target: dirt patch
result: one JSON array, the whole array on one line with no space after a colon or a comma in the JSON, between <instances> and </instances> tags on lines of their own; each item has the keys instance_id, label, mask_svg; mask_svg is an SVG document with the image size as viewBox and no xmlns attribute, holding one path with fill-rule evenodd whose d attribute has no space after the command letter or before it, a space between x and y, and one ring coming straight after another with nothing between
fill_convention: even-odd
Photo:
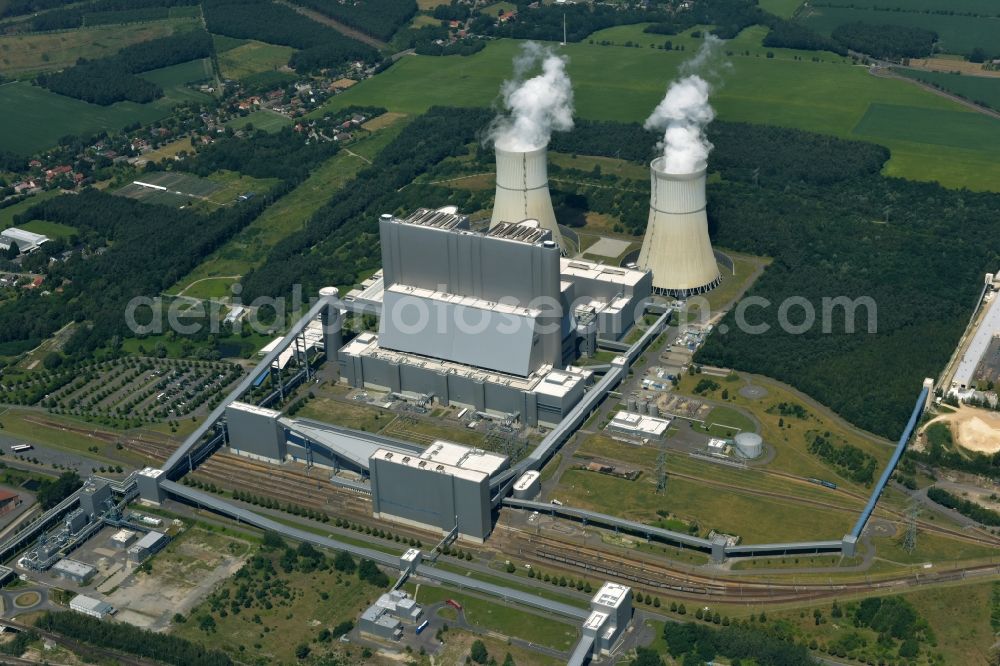
<instances>
[{"instance_id":1,"label":"dirt patch","mask_svg":"<svg viewBox=\"0 0 1000 666\"><path fill-rule=\"evenodd\" d=\"M14 604L19 608L28 608L37 605L41 600L41 595L37 592L32 591L30 592L26 592L19 595L14 599Z\"/></svg>"},{"instance_id":2,"label":"dirt patch","mask_svg":"<svg viewBox=\"0 0 1000 666\"><path fill-rule=\"evenodd\" d=\"M962 60L957 60L937 58L931 58L929 59L911 59L910 64L911 68L937 72L960 72L964 75L987 77L992 78L996 78L1000 77L1000 70L984 70L982 64L969 62Z\"/></svg>"},{"instance_id":3,"label":"dirt patch","mask_svg":"<svg viewBox=\"0 0 1000 666\"><path fill-rule=\"evenodd\" d=\"M927 424L938 422L948 423L957 444L965 449L986 454L1000 453L1000 414L990 411L966 406L962 406L957 411L936 418Z\"/></svg>"},{"instance_id":4,"label":"dirt patch","mask_svg":"<svg viewBox=\"0 0 1000 666\"><path fill-rule=\"evenodd\" d=\"M168 629L172 616L176 613L186 614L220 582L235 574L246 560L251 547L247 542L213 533L199 528L193 528L177 539L151 561L152 573L138 573L125 581L107 600L121 610L121 619L135 625L157 631Z\"/></svg>"}]
</instances>

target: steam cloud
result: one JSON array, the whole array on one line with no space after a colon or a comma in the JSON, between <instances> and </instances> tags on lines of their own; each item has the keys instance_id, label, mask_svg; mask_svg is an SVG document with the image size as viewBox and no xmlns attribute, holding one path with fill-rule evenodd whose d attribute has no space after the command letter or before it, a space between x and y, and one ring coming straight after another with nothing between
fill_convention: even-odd
<instances>
[{"instance_id":1,"label":"steam cloud","mask_svg":"<svg viewBox=\"0 0 1000 666\"><path fill-rule=\"evenodd\" d=\"M567 59L554 53L551 48L528 42L514 61L514 78L503 83L501 88L504 110L493 122L489 131L489 136L498 148L514 151L528 151L547 145L552 130L563 131L573 128L573 92L566 70ZM542 72L530 78L524 78L540 64Z\"/></svg>"},{"instance_id":2,"label":"steam cloud","mask_svg":"<svg viewBox=\"0 0 1000 666\"><path fill-rule=\"evenodd\" d=\"M708 35L696 55L680 67L683 76L671 83L663 99L645 122L644 128L664 130L664 139L657 144L665 159L665 171L669 173L691 173L706 168L709 153L713 147L704 134L705 127L715 118L715 113L708 100L713 87L699 72L713 75L712 64L723 41L712 35Z\"/></svg>"}]
</instances>

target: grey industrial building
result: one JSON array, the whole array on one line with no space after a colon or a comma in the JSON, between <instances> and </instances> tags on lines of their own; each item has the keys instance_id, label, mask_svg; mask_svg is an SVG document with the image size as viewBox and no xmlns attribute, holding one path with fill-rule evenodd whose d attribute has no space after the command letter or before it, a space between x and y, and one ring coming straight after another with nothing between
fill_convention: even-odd
<instances>
[{"instance_id":1,"label":"grey industrial building","mask_svg":"<svg viewBox=\"0 0 1000 666\"><path fill-rule=\"evenodd\" d=\"M404 219L384 214L379 222L383 265L382 272L346 298L380 313L379 332L361 334L338 351L342 379L353 385L429 397L445 405L455 404L489 414L515 418L528 425L555 426L581 398L592 373L569 366L581 352L594 353L598 337L617 340L629 329L652 291L651 273L562 258L550 232L529 219L518 224L499 223L484 234L470 230L468 219L450 210L420 209Z\"/></svg>"},{"instance_id":2,"label":"grey industrial building","mask_svg":"<svg viewBox=\"0 0 1000 666\"><path fill-rule=\"evenodd\" d=\"M64 579L69 580L79 585L87 585L96 573L98 569L88 564L67 558L63 558L52 566L51 571Z\"/></svg>"},{"instance_id":3,"label":"grey industrial building","mask_svg":"<svg viewBox=\"0 0 1000 666\"><path fill-rule=\"evenodd\" d=\"M167 543L170 539L163 533L154 531L150 531L141 538L133 545L128 548L127 553L129 559L133 562L140 563L152 555L160 551Z\"/></svg>"},{"instance_id":4,"label":"grey industrial building","mask_svg":"<svg viewBox=\"0 0 1000 666\"><path fill-rule=\"evenodd\" d=\"M376 603L366 609L359 618L358 627L361 633L386 640L399 640L403 632L403 626L400 621L389 613L387 609L379 607Z\"/></svg>"},{"instance_id":5,"label":"grey industrial building","mask_svg":"<svg viewBox=\"0 0 1000 666\"><path fill-rule=\"evenodd\" d=\"M109 615L114 614L115 610L113 606L105 601L82 595L78 595L70 601L70 609L98 619L103 619Z\"/></svg>"},{"instance_id":6,"label":"grey industrial building","mask_svg":"<svg viewBox=\"0 0 1000 666\"><path fill-rule=\"evenodd\" d=\"M88 521L105 512L108 508L107 504L112 498L112 489L106 481L101 479L89 478L85 483L80 492L80 508L87 517Z\"/></svg>"},{"instance_id":7,"label":"grey industrial building","mask_svg":"<svg viewBox=\"0 0 1000 666\"><path fill-rule=\"evenodd\" d=\"M378 518L425 528L437 529L447 535L457 528L457 537L482 542L491 533L492 525L489 486L492 476L507 469L509 460L504 456L441 441L433 444L420 454L406 454L381 448L371 456L370 469L374 516Z\"/></svg>"},{"instance_id":8,"label":"grey industrial building","mask_svg":"<svg viewBox=\"0 0 1000 666\"><path fill-rule=\"evenodd\" d=\"M583 636L593 637L593 656L609 653L630 622L632 614L632 588L617 583L606 582L591 600L591 614L583 624Z\"/></svg>"}]
</instances>

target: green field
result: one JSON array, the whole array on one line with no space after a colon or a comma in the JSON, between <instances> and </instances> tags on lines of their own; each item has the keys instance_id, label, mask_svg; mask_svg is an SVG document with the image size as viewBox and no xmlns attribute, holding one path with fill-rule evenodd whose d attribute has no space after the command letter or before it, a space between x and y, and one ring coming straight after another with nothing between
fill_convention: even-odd
<instances>
[{"instance_id":1,"label":"green field","mask_svg":"<svg viewBox=\"0 0 1000 666\"><path fill-rule=\"evenodd\" d=\"M0 36L0 73L7 75L24 74L62 68L75 64L80 57L92 59L113 55L126 46L197 28L200 22L192 18L176 18L129 25L103 25L70 30Z\"/></svg>"},{"instance_id":2,"label":"green field","mask_svg":"<svg viewBox=\"0 0 1000 666\"><path fill-rule=\"evenodd\" d=\"M758 4L764 10L776 15L786 18L792 16L797 9L803 4L803 0L760 0Z\"/></svg>"},{"instance_id":3,"label":"green field","mask_svg":"<svg viewBox=\"0 0 1000 666\"><path fill-rule=\"evenodd\" d=\"M993 77L971 76L904 68L894 68L895 73L936 86L974 102L984 103L995 109L1000 109L1000 77Z\"/></svg>"},{"instance_id":4,"label":"green field","mask_svg":"<svg viewBox=\"0 0 1000 666\"><path fill-rule=\"evenodd\" d=\"M0 210L0 228L7 228L15 225L14 217L25 212L32 207L41 202L59 195L60 190L48 190L32 196L18 203Z\"/></svg>"},{"instance_id":5,"label":"green field","mask_svg":"<svg viewBox=\"0 0 1000 666\"><path fill-rule=\"evenodd\" d=\"M67 238L78 233L78 230L74 227L54 222L39 220L34 220L19 226L19 228L35 233L42 234L54 239L61 238Z\"/></svg>"},{"instance_id":6,"label":"green field","mask_svg":"<svg viewBox=\"0 0 1000 666\"><path fill-rule=\"evenodd\" d=\"M276 112L267 110L261 110L252 112L245 116L239 116L232 119L224 125L230 126L237 130L244 129L247 125L251 125L256 129L262 130L269 133L277 132L282 128L292 124L293 120Z\"/></svg>"},{"instance_id":7,"label":"green field","mask_svg":"<svg viewBox=\"0 0 1000 666\"><path fill-rule=\"evenodd\" d=\"M161 86L164 91L164 97L157 102L162 103L178 104L185 102L205 102L211 99L208 94L193 89L188 85L214 80L211 58L204 58L142 73L140 76Z\"/></svg>"},{"instance_id":8,"label":"green field","mask_svg":"<svg viewBox=\"0 0 1000 666\"><path fill-rule=\"evenodd\" d=\"M168 291L175 294L194 281L209 277L243 275L250 269L262 264L271 248L290 233L301 228L308 220L334 193L368 163L363 160L342 151L316 169L307 180L268 208L255 220ZM399 122L349 146L351 151L370 158L389 142L401 129L404 123ZM227 287L235 279L223 283ZM220 288L216 282L211 288Z\"/></svg>"},{"instance_id":9,"label":"green field","mask_svg":"<svg viewBox=\"0 0 1000 666\"><path fill-rule=\"evenodd\" d=\"M840 0L815 0L809 4L814 7L824 7L828 5L842 6L846 5L863 9L877 8L885 10L900 10L910 12L948 11L958 14L978 14L992 16L1000 15L1000 8L994 0L851 0L847 3ZM763 0L760 4L765 5L769 0ZM779 2L783 0L772 0Z\"/></svg>"},{"instance_id":10,"label":"green field","mask_svg":"<svg viewBox=\"0 0 1000 666\"><path fill-rule=\"evenodd\" d=\"M229 50L234 49L250 42L252 40L235 38L226 36L213 34L212 37L216 53L219 54Z\"/></svg>"},{"instance_id":11,"label":"green field","mask_svg":"<svg viewBox=\"0 0 1000 666\"><path fill-rule=\"evenodd\" d=\"M844 7L821 7L811 6L799 13L797 19L817 32L829 36L836 27L845 23L860 22L877 25L888 24L920 28L936 32L939 37L937 49L942 52L966 54L976 47L991 49L1000 42L1000 21L977 16L960 16L952 4L939 0L932 3L939 9L955 10L956 14L937 14L909 11L881 11ZM996 14L996 3L992 3L993 9L991 13Z\"/></svg>"},{"instance_id":12,"label":"green field","mask_svg":"<svg viewBox=\"0 0 1000 666\"><path fill-rule=\"evenodd\" d=\"M983 145L971 147L941 146L952 133L966 137L969 131L951 125L937 128L933 139L914 132L889 131L886 135L865 135L893 150L885 171L888 175L938 181L947 186L984 190L1000 190L1000 164L987 146L1000 130L1000 121L990 120L984 125L975 112L904 81L872 77L864 67L785 58L733 57L723 85L713 98L720 119L779 125L855 138L854 130L873 104L890 104L911 109L911 119L928 125L939 121L936 111L949 111L983 135ZM499 40L473 56L457 58L407 57L377 77L362 82L329 101L328 108L341 108L353 104L382 106L394 111L418 114L433 105L488 105L495 99L500 83L511 73L511 61L520 44L511 40ZM667 85L688 53L618 47L607 47L583 43L568 45L562 49L570 58L569 71L574 83L576 113L581 118L640 122L659 101Z\"/></svg>"},{"instance_id":13,"label":"green field","mask_svg":"<svg viewBox=\"0 0 1000 666\"><path fill-rule=\"evenodd\" d=\"M898 140L928 143L948 147L954 147L972 150L983 149L997 154L1000 149L1000 123L995 119L985 115L948 110L921 110L910 107L888 104L872 104L852 132L856 135L871 140L880 140L887 137Z\"/></svg>"},{"instance_id":14,"label":"green field","mask_svg":"<svg viewBox=\"0 0 1000 666\"><path fill-rule=\"evenodd\" d=\"M164 118L170 113L170 105L160 100L146 105L129 102L122 102L107 106L99 106L53 93L26 82L15 82L0 86L0 117L4 118L0 126L0 147L25 156L56 144L59 138L68 134L88 135L103 131L116 131L127 125L138 122L145 124Z\"/></svg>"},{"instance_id":15,"label":"green field","mask_svg":"<svg viewBox=\"0 0 1000 666\"><path fill-rule=\"evenodd\" d=\"M274 45L256 41L250 41L219 53L218 57L221 76L227 79L240 80L249 75L277 69L287 64L290 57L295 50L291 47Z\"/></svg>"}]
</instances>

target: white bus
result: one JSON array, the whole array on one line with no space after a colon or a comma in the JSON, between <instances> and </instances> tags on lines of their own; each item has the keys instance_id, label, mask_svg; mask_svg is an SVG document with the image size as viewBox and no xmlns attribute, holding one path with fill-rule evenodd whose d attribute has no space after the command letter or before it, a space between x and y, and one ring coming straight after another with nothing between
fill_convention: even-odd
<instances>
[{"instance_id":1,"label":"white bus","mask_svg":"<svg viewBox=\"0 0 1000 666\"><path fill-rule=\"evenodd\" d=\"M18 453L28 451L34 448L29 444L21 444L19 445L12 445L10 450L14 453Z\"/></svg>"}]
</instances>

